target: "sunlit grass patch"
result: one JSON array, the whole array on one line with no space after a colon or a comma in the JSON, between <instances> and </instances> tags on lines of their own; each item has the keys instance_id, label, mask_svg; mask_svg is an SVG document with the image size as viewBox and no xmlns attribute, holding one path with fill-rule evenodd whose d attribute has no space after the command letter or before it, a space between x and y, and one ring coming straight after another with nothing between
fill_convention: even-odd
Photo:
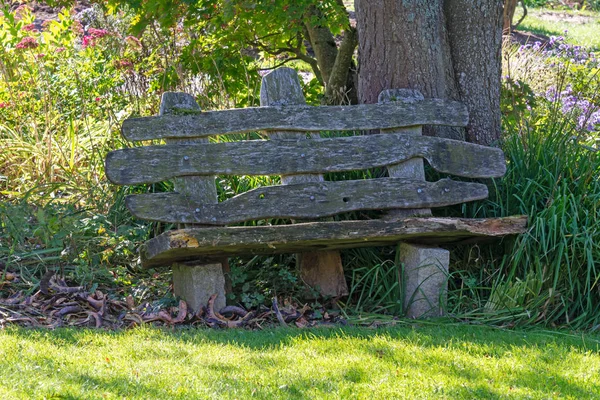
<instances>
[{"instance_id":1,"label":"sunlit grass patch","mask_svg":"<svg viewBox=\"0 0 600 400\"><path fill-rule=\"evenodd\" d=\"M189 330L171 331L144 328L119 332L107 332L72 330L40 331L13 329L0 331L0 366L3 372L0 382L0 395L4 398L133 398L145 399L172 398L350 398L363 399L418 398L592 398L600 393L600 338L592 335L581 336L547 331L503 331L485 327L427 324L408 325L379 331L360 328L302 330L278 329L258 332Z\"/></svg>"},{"instance_id":2,"label":"sunlit grass patch","mask_svg":"<svg viewBox=\"0 0 600 400\"><path fill-rule=\"evenodd\" d=\"M564 36L566 31L566 39L568 43L579 45L596 50L600 50L600 13L588 11L586 12L570 12L563 10L533 9L529 9L527 17L522 22L517 29L547 36ZM522 10L519 8L516 13L514 21L518 21L522 15Z\"/></svg>"}]
</instances>

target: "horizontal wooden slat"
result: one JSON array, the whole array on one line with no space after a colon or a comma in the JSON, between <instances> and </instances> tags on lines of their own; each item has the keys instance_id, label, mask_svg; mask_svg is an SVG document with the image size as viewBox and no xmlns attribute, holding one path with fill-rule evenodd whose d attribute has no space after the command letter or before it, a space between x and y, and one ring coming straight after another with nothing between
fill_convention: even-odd
<instances>
[{"instance_id":1,"label":"horizontal wooden slat","mask_svg":"<svg viewBox=\"0 0 600 400\"><path fill-rule=\"evenodd\" d=\"M318 250L331 250L347 248L392 245L400 241L417 241L422 244L441 244L460 243L494 239L509 235L522 233L526 230L527 216L492 219L415 218L392 222L380 220L302 223L290 225L247 227L215 227L188 229L167 232L147 242L140 251L143 265L147 267L165 266L175 262L179 263L200 258L214 258L238 255L247 255L304 252Z\"/></svg>"},{"instance_id":2,"label":"horizontal wooden slat","mask_svg":"<svg viewBox=\"0 0 600 400\"><path fill-rule=\"evenodd\" d=\"M289 140L249 141L203 144L148 146L118 150L108 153L106 160L106 176L115 184L129 184L152 183L167 180L177 176L226 174L231 175L268 175L336 172L385 166L402 162L417 156L424 157L438 171L464 177L501 177L506 171L504 155L500 149L436 137L411 136L403 134L360 136L306 140Z\"/></svg>"},{"instance_id":3,"label":"horizontal wooden slat","mask_svg":"<svg viewBox=\"0 0 600 400\"><path fill-rule=\"evenodd\" d=\"M488 197L487 187L483 184L452 181L447 179L436 182L412 181L395 178L382 178L363 180L328 182L311 182L281 186L273 186L257 188L217 204L198 204L177 193L164 193L127 196L126 203L133 215L143 219L174 223L190 223L210 225L223 225L252 220L272 218L283 218L302 219L326 217L345 212L361 210L378 210L398 208L423 208L440 207Z\"/></svg>"},{"instance_id":4,"label":"horizontal wooden slat","mask_svg":"<svg viewBox=\"0 0 600 400\"><path fill-rule=\"evenodd\" d=\"M468 122L468 113L466 107L461 103L453 101L436 99L426 99L418 102L355 105L347 106L321 106L317 107L303 106L269 107L247 108L195 113L187 112L181 115L168 115L157 117L134 118L124 121L122 131L125 138L134 141L168 138L206 137L215 135L250 132L264 130L331 131L387 129L399 127L419 125L439 125L466 126Z\"/></svg>"}]
</instances>

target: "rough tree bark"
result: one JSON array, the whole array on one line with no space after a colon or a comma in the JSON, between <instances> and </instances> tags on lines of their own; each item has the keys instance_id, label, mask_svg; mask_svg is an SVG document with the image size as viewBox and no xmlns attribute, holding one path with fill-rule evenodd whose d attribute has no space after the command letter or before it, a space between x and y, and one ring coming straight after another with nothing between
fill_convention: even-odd
<instances>
[{"instance_id":1,"label":"rough tree bark","mask_svg":"<svg viewBox=\"0 0 600 400\"><path fill-rule=\"evenodd\" d=\"M466 137L467 141L485 145L491 145L501 137L500 91L501 65L502 31L502 0L445 0L445 10L454 72L460 95L460 100L466 104L469 111L469 123Z\"/></svg>"},{"instance_id":2,"label":"rough tree bark","mask_svg":"<svg viewBox=\"0 0 600 400\"><path fill-rule=\"evenodd\" d=\"M355 0L359 41L359 71L358 90L360 103L376 103L380 92L385 89L406 88L418 90L426 97L458 100L459 96L458 88L454 79L449 42L441 0ZM462 130L446 127L424 127L424 134L463 140L464 134Z\"/></svg>"},{"instance_id":3,"label":"rough tree bark","mask_svg":"<svg viewBox=\"0 0 600 400\"><path fill-rule=\"evenodd\" d=\"M356 86L355 82L356 78L356 72L355 65L353 61L354 52L358 44L358 37L356 29L351 27L346 31L343 39L340 45L338 53L325 89L325 104L331 105L350 104L357 104L358 100Z\"/></svg>"},{"instance_id":4,"label":"rough tree bark","mask_svg":"<svg viewBox=\"0 0 600 400\"><path fill-rule=\"evenodd\" d=\"M509 35L512 27L512 23L514 16L519 0L504 0L503 22L503 26L502 30L505 35Z\"/></svg>"},{"instance_id":5,"label":"rough tree bark","mask_svg":"<svg viewBox=\"0 0 600 400\"><path fill-rule=\"evenodd\" d=\"M327 27L316 25L311 22L314 17L320 17L319 11L315 6L311 6L306 11L304 21L305 19L304 25L306 28L307 37L313 49L324 85L328 83L338 52L334 36Z\"/></svg>"},{"instance_id":6,"label":"rough tree bark","mask_svg":"<svg viewBox=\"0 0 600 400\"><path fill-rule=\"evenodd\" d=\"M467 104L472 119L466 137L470 141L482 144L491 144L500 138L500 119L499 106L500 84L502 0L355 0L359 38L359 99L361 103L376 103L379 92L385 89L401 88L418 89L426 97L448 98L462 101ZM440 129L425 127L425 134L464 140L464 132L450 128Z\"/></svg>"}]
</instances>

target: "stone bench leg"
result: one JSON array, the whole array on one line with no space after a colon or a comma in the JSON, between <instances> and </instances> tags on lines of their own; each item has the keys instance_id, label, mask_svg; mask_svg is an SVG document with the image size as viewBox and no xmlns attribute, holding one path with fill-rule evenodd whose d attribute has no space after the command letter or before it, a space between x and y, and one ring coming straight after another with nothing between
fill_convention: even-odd
<instances>
[{"instance_id":1,"label":"stone bench leg","mask_svg":"<svg viewBox=\"0 0 600 400\"><path fill-rule=\"evenodd\" d=\"M400 243L398 248L400 260L404 266L404 274L403 278L405 291L404 304L406 316L410 318L421 318L434 317L443 315L447 294L447 282L449 263L449 251L444 249L434 247L404 243Z\"/></svg>"},{"instance_id":2,"label":"stone bench leg","mask_svg":"<svg viewBox=\"0 0 600 400\"><path fill-rule=\"evenodd\" d=\"M197 312L200 308L206 305L211 295L217 294L214 305L215 312L226 306L225 287L225 279L222 266L219 262L214 264L191 265L175 264L172 265L173 277L173 288L175 296L179 297L185 300L189 307L193 312Z\"/></svg>"},{"instance_id":3,"label":"stone bench leg","mask_svg":"<svg viewBox=\"0 0 600 400\"><path fill-rule=\"evenodd\" d=\"M172 264L174 295L186 301L189 307L193 312L197 312L202 306L206 305L211 295L217 294L214 305L216 311L225 306L225 281L222 263L203 264L199 262L195 264ZM213 204L218 202L214 176L186 176L173 179L175 191L190 198L198 203L204 203ZM193 96L185 93L175 92L165 92L162 96L159 113L161 116L171 114L177 110L184 110L201 111ZM167 139L167 144L181 144L208 143L208 138L199 138L195 139ZM185 227L195 226L189 224Z\"/></svg>"}]
</instances>

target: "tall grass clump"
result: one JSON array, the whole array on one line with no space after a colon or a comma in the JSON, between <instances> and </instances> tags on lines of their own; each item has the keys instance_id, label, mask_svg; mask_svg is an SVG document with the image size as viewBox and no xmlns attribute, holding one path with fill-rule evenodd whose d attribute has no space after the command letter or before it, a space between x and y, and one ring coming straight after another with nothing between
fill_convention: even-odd
<instances>
[{"instance_id":1,"label":"tall grass clump","mask_svg":"<svg viewBox=\"0 0 600 400\"><path fill-rule=\"evenodd\" d=\"M574 139L572 129L565 120L551 118L543 121L530 121L519 130L509 131L504 143L504 149L509 162L508 171L497 193L498 212L506 215L525 214L529 215L529 228L527 233L518 239L503 266L503 275L494 282L489 300L486 305L486 310L503 310L523 321L573 325L577 327L598 325L600 319L600 152L591 149Z\"/></svg>"},{"instance_id":2,"label":"tall grass clump","mask_svg":"<svg viewBox=\"0 0 600 400\"><path fill-rule=\"evenodd\" d=\"M505 72L503 97L504 135L502 146L508 161L507 173L503 179L494 182L491 199L465 209L470 217L486 217L525 214L529 216L528 231L512 243L507 241L502 250L507 253L482 275L470 274L466 277L482 296L471 310L462 314L470 318L481 318L500 323L519 324L567 325L576 328L600 328L600 148L598 144L600 121L600 79L597 60L584 49L564 44L562 38L554 38L544 47L539 43L524 47L507 50L508 68ZM454 293L463 293L457 287Z\"/></svg>"}]
</instances>

